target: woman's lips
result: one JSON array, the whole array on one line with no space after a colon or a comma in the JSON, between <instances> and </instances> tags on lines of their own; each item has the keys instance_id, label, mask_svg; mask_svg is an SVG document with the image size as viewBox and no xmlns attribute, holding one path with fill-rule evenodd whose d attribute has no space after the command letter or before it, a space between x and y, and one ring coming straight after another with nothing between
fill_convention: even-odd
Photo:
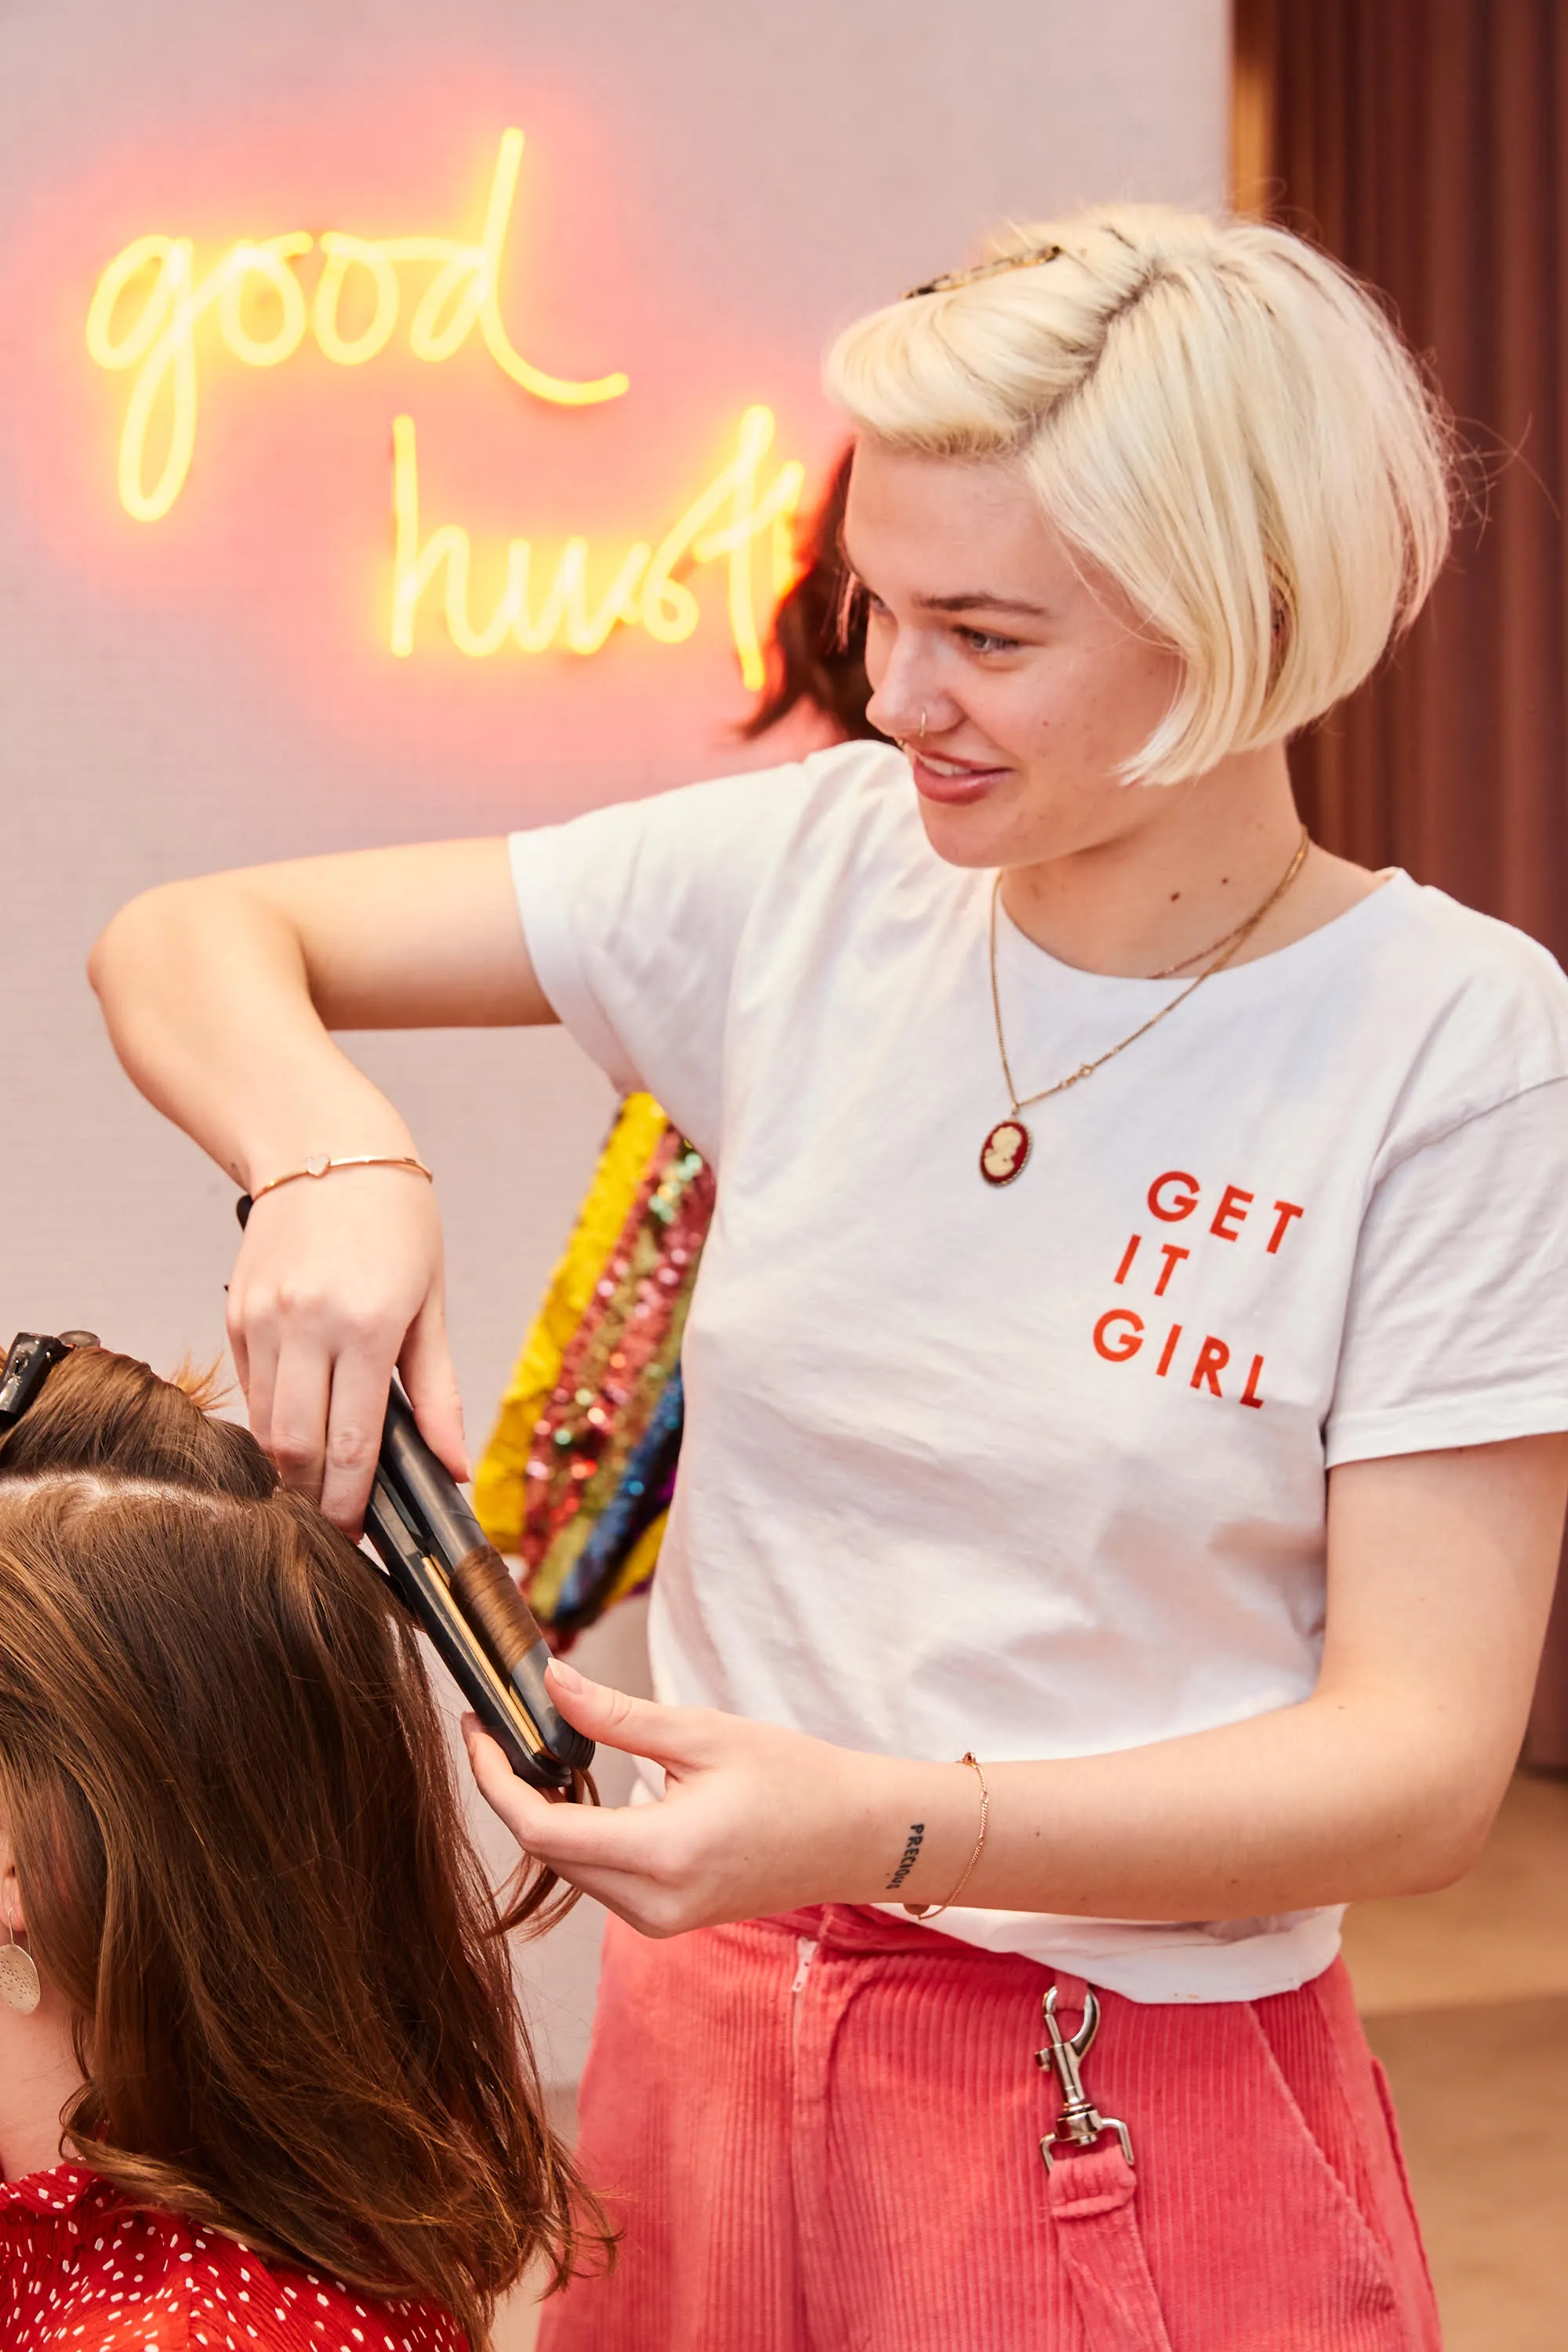
<instances>
[{"instance_id":1,"label":"woman's lips","mask_svg":"<svg viewBox=\"0 0 1568 2352\"><path fill-rule=\"evenodd\" d=\"M984 798L1011 772L1005 767L984 768L944 764L941 770L932 767L917 751L910 751L912 776L917 790L925 799L949 805L971 804Z\"/></svg>"}]
</instances>

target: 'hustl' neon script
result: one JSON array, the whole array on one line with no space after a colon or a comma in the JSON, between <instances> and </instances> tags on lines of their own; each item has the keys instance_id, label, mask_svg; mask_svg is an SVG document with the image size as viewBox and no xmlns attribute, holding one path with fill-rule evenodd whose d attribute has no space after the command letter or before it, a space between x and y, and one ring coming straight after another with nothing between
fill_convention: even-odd
<instances>
[{"instance_id":1,"label":"'hustl' neon script","mask_svg":"<svg viewBox=\"0 0 1568 2352\"><path fill-rule=\"evenodd\" d=\"M88 352L102 369L134 374L118 449L118 495L136 520L165 517L184 488L195 446L198 412L197 325L215 310L220 341L240 364L265 371L289 360L310 331L326 360L346 369L372 362L391 341L403 310L402 264L437 264L408 320L407 346L418 360L438 363L457 354L477 328L485 349L505 374L534 398L582 408L621 398L630 386L622 371L579 382L549 373L515 349L500 311L499 281L525 140L515 127L503 132L479 243L427 236L371 240L334 230L237 241L200 278L191 239L153 234L132 240L103 270L87 320ZM469 615L470 539L460 526L447 522L421 543L416 425L408 415L394 419L394 504L397 541L390 646L398 656L412 652L421 597L444 567L447 632L461 653L479 658L509 646L532 655L560 644L579 654L596 652L617 625L639 625L658 642L675 645L693 634L700 613L677 570L727 560L729 624L746 684L755 688L764 675L752 574L756 541L770 540L772 594L781 595L795 572L789 526L804 483L804 467L789 461L763 487L759 470L774 437L773 412L756 405L741 419L736 455L658 541L636 541L591 597L589 542L568 538L537 607L530 600L534 550L526 539L509 542L504 583L493 613L479 625ZM362 270L371 299L368 320L346 334L341 317L346 281ZM247 308L257 293L276 302L276 323L260 332ZM322 264L310 299L295 265L317 248ZM149 442L162 438L163 464L150 480Z\"/></svg>"},{"instance_id":2,"label":"'hustl' neon script","mask_svg":"<svg viewBox=\"0 0 1568 2352\"><path fill-rule=\"evenodd\" d=\"M680 567L727 558L729 621L744 682L756 691L765 674L752 587L752 544L766 532L772 543L772 595L782 596L795 573L789 524L800 498L805 468L795 460L783 466L765 492L759 489L759 472L776 429L773 412L759 404L742 416L736 457L690 505L657 547L646 541L630 546L595 606L589 605L587 541L568 539L537 613L529 604L533 550L525 539L510 541L504 585L492 615L476 627L468 611L469 538L462 527L446 523L421 544L416 427L406 415L394 419L395 564L391 645L398 656L413 651L416 612L426 589L445 565L445 611L449 635L460 652L478 658L491 655L510 641L524 653L538 653L555 643L584 655L597 651L618 623L642 626L658 643L677 644L692 635L700 619L696 597L677 573Z\"/></svg>"}]
</instances>

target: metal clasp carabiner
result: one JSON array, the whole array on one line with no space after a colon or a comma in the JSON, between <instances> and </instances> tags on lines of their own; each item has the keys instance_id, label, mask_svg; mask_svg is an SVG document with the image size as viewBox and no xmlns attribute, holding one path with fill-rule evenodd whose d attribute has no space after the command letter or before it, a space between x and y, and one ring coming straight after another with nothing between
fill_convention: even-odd
<instances>
[{"instance_id":1,"label":"metal clasp carabiner","mask_svg":"<svg viewBox=\"0 0 1568 2352\"><path fill-rule=\"evenodd\" d=\"M1058 1990L1053 1984L1044 1995L1043 2011L1048 2043L1036 2053L1038 2065L1055 2072L1065 2102L1054 2127L1040 2140L1040 2150L1048 2171L1054 2164L1053 2147L1067 2145L1088 2148L1108 2131L1116 2132L1128 2167L1135 2163L1129 2128L1119 2119L1102 2116L1085 2093L1079 2066L1096 2039L1100 2021L1100 2008L1093 1990L1086 1987L1083 2021L1075 2035L1065 2035L1057 2019Z\"/></svg>"}]
</instances>

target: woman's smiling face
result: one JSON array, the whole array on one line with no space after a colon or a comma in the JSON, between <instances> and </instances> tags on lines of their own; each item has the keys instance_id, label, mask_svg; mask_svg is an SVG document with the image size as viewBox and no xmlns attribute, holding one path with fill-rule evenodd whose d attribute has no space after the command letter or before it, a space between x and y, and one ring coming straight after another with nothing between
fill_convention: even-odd
<instances>
[{"instance_id":1,"label":"woman's smiling face","mask_svg":"<svg viewBox=\"0 0 1568 2352\"><path fill-rule=\"evenodd\" d=\"M1141 750L1169 709L1181 680L1175 654L1151 637L1120 592L1077 563L1018 463L934 457L896 451L868 438L856 450L844 533L848 564L868 597L867 663L872 723L906 747L930 842L955 866L1005 868L1039 864L1096 846L1135 831L1169 803L1163 791L1126 787L1118 771Z\"/></svg>"}]
</instances>

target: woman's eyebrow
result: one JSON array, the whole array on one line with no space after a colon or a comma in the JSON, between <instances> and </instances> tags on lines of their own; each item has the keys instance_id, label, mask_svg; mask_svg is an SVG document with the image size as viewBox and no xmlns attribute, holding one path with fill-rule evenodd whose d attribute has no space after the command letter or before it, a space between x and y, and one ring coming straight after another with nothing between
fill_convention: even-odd
<instances>
[{"instance_id":1,"label":"woman's eyebrow","mask_svg":"<svg viewBox=\"0 0 1568 2352\"><path fill-rule=\"evenodd\" d=\"M1046 608L1027 601L1010 597L985 591L973 591L939 596L921 595L915 601L924 609L946 613L983 610L1043 619L1048 617Z\"/></svg>"},{"instance_id":2,"label":"woman's eyebrow","mask_svg":"<svg viewBox=\"0 0 1568 2352\"><path fill-rule=\"evenodd\" d=\"M967 591L943 595L920 595L914 601L924 610L951 614L979 610L1039 619L1050 618L1047 609L1030 602L985 591ZM837 552L857 586L868 589L869 584L847 546L841 527Z\"/></svg>"}]
</instances>

